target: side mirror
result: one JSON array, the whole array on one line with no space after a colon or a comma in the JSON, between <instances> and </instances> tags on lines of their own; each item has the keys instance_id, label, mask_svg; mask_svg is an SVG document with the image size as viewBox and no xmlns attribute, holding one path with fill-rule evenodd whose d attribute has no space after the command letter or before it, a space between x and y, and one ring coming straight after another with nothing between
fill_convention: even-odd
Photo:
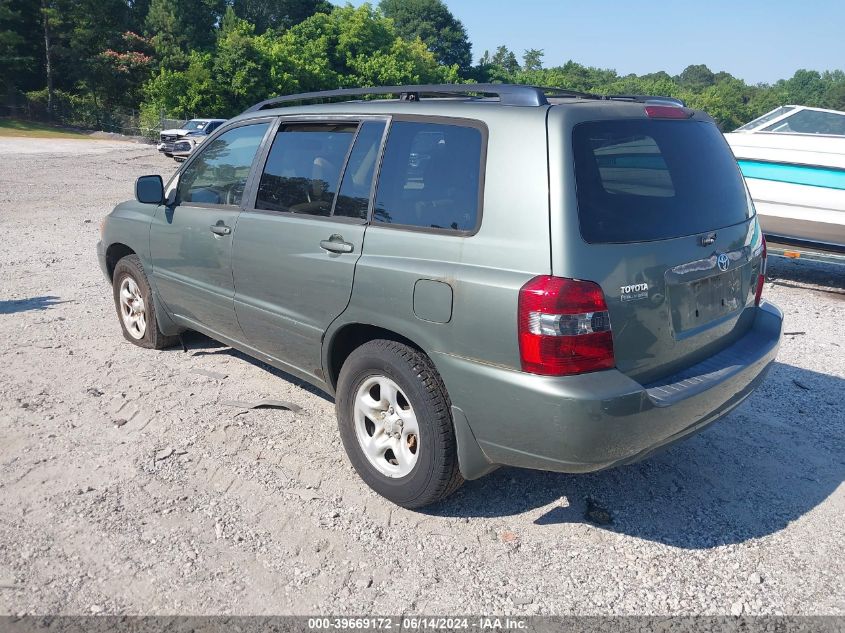
<instances>
[{"instance_id":1,"label":"side mirror","mask_svg":"<svg viewBox=\"0 0 845 633\"><path fill-rule=\"evenodd\" d=\"M162 178L158 175L149 175L140 177L136 180L135 189L136 198L139 202L147 204L161 204L164 200L164 190Z\"/></svg>"}]
</instances>

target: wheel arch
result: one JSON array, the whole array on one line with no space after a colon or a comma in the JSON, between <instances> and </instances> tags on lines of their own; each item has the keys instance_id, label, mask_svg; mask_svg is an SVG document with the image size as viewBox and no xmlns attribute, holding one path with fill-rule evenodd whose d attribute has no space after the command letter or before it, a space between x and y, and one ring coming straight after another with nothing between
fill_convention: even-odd
<instances>
[{"instance_id":1,"label":"wheel arch","mask_svg":"<svg viewBox=\"0 0 845 633\"><path fill-rule=\"evenodd\" d=\"M391 340L403 343L428 355L424 348L413 340L402 334L386 328L365 323L354 322L344 324L326 336L327 340L324 344L324 364L327 382L333 391L336 389L341 367L350 354L358 347L372 340L381 339Z\"/></svg>"},{"instance_id":2,"label":"wheel arch","mask_svg":"<svg viewBox=\"0 0 845 633\"><path fill-rule=\"evenodd\" d=\"M171 316L165 303L159 295L155 280L142 253L121 241L116 241L109 244L105 251L106 268L109 280L113 283L115 268L120 260L131 255L135 255L141 260L141 264L145 269L145 275L152 292L156 308L156 316L160 330L166 336L176 336L184 331L185 327L175 322Z\"/></svg>"},{"instance_id":3,"label":"wheel arch","mask_svg":"<svg viewBox=\"0 0 845 633\"><path fill-rule=\"evenodd\" d=\"M109 278L112 281L114 274L114 270L118 262L126 256L138 254L132 248L120 242L115 242L108 246L106 250L106 265Z\"/></svg>"}]
</instances>

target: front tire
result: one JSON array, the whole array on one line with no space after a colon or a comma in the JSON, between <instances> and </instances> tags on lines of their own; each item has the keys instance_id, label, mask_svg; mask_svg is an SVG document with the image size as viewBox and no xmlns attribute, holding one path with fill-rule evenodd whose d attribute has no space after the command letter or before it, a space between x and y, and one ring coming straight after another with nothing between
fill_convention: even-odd
<instances>
[{"instance_id":1,"label":"front tire","mask_svg":"<svg viewBox=\"0 0 845 633\"><path fill-rule=\"evenodd\" d=\"M336 406L340 435L351 463L361 477L374 491L398 505L408 508L417 508L439 501L454 492L464 482L458 467L456 442L450 409L451 405L444 385L429 358L419 351L396 341L374 340L363 345L352 352L343 365L338 382Z\"/></svg>"},{"instance_id":2,"label":"front tire","mask_svg":"<svg viewBox=\"0 0 845 633\"><path fill-rule=\"evenodd\" d=\"M113 275L113 291L115 306L124 336L128 341L143 348L162 349L174 345L179 337L164 335L159 328L151 288L138 255L130 255L119 260L115 267Z\"/></svg>"}]
</instances>

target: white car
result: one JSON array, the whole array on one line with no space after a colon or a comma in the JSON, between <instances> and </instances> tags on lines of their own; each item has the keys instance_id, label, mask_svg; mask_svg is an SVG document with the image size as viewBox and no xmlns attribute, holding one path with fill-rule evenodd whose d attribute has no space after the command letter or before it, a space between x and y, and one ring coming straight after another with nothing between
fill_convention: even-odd
<instances>
[{"instance_id":1,"label":"white car","mask_svg":"<svg viewBox=\"0 0 845 633\"><path fill-rule=\"evenodd\" d=\"M200 143L217 128L224 123L225 119L193 119L186 122L182 127L160 131L160 142L157 146L158 151L181 162L190 154L194 147Z\"/></svg>"}]
</instances>

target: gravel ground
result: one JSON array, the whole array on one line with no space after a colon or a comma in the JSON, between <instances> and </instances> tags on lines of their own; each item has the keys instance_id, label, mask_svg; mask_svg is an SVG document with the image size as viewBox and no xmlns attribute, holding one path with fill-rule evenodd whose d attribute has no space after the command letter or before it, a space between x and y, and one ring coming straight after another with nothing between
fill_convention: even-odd
<instances>
[{"instance_id":1,"label":"gravel ground","mask_svg":"<svg viewBox=\"0 0 845 633\"><path fill-rule=\"evenodd\" d=\"M397 508L370 492L351 470L338 438L332 402L326 396L292 378L201 336L188 336L189 350L145 351L122 340L109 290L95 261L98 221L119 201L131 196L134 177L147 173L170 174L177 166L145 145L107 141L4 139L0 142L0 225L6 242L0 250L0 613L233 614L503 613L508 614L845 614L845 487L845 341L845 276L831 267L772 260L765 296L784 309L787 335L767 382L744 405L709 430L643 463L596 474L576 476L506 469L467 485L445 503L418 513ZM232 409L221 401L283 398L302 405L304 412Z\"/></svg>"}]
</instances>

